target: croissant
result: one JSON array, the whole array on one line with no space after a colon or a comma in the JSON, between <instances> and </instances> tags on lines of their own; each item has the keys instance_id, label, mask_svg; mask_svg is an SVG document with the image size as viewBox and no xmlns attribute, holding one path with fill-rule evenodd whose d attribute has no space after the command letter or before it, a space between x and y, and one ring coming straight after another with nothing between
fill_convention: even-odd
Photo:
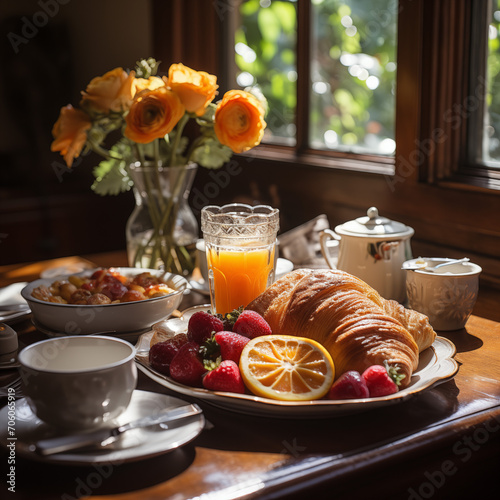
<instances>
[{"instance_id":1,"label":"croissant","mask_svg":"<svg viewBox=\"0 0 500 500\"><path fill-rule=\"evenodd\" d=\"M310 338L319 342L329 351L335 364L337 377L349 370L355 370L361 373L371 365L387 362L390 366L399 367L398 373L403 375L400 388L406 387L410 382L411 375L418 365L419 353L431 345L436 336L426 316L406 308L394 301L385 300L374 289L358 278L339 270L322 270L300 269L288 274L276 282L246 307L262 314L275 333Z\"/></svg>"}]
</instances>

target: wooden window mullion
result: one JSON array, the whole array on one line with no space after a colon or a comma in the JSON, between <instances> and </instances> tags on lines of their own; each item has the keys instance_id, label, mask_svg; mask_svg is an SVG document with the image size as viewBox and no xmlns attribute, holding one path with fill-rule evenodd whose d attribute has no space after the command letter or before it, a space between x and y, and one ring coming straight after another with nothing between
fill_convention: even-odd
<instances>
[{"instance_id":1,"label":"wooden window mullion","mask_svg":"<svg viewBox=\"0 0 500 500\"><path fill-rule=\"evenodd\" d=\"M433 183L449 178L458 170L465 151L465 135L471 110L468 106L468 62L470 54L470 30L465 20L471 17L471 0L437 0L424 5L422 36L425 41L422 57L422 119L418 142L429 145L423 158L420 175L421 180Z\"/></svg>"},{"instance_id":2,"label":"wooden window mullion","mask_svg":"<svg viewBox=\"0 0 500 500\"><path fill-rule=\"evenodd\" d=\"M310 90L311 86L310 75L311 35L311 0L299 0L297 6L297 58L296 62L297 68L297 96L296 119L296 150L299 154L305 152L309 146L309 127L310 105Z\"/></svg>"}]
</instances>

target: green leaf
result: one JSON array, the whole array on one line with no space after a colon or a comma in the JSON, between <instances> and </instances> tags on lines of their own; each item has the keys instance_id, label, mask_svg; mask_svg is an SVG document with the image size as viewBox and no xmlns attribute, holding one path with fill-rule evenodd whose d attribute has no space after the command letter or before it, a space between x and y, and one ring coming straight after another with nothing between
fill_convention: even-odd
<instances>
[{"instance_id":1,"label":"green leaf","mask_svg":"<svg viewBox=\"0 0 500 500\"><path fill-rule=\"evenodd\" d=\"M213 126L214 121L215 117L216 106L217 105L212 102L207 107L203 115L199 117L196 117L196 122L201 125Z\"/></svg>"},{"instance_id":2,"label":"green leaf","mask_svg":"<svg viewBox=\"0 0 500 500\"><path fill-rule=\"evenodd\" d=\"M102 196L109 195L117 195L123 192L130 190L133 184L125 168L125 161L109 160L101 161L98 166L93 169L93 174L96 178L91 187L94 192Z\"/></svg>"},{"instance_id":3,"label":"green leaf","mask_svg":"<svg viewBox=\"0 0 500 500\"><path fill-rule=\"evenodd\" d=\"M350 6L343 4L345 5L340 5L338 9L338 13L340 17L349 16L351 15L351 10Z\"/></svg>"},{"instance_id":4,"label":"green leaf","mask_svg":"<svg viewBox=\"0 0 500 500\"><path fill-rule=\"evenodd\" d=\"M204 361L208 365L204 366L209 370L216 368L220 365L221 360L220 353L220 346L215 339L216 332L212 330L211 336L203 342L203 343L200 347L199 351Z\"/></svg>"},{"instance_id":5,"label":"green leaf","mask_svg":"<svg viewBox=\"0 0 500 500\"><path fill-rule=\"evenodd\" d=\"M258 16L258 23L262 36L263 42L269 42L273 44L276 44L281 32L281 28L279 20L273 11L269 9L265 8L259 11Z\"/></svg>"},{"instance_id":6,"label":"green leaf","mask_svg":"<svg viewBox=\"0 0 500 500\"><path fill-rule=\"evenodd\" d=\"M295 66L296 62L296 54L293 50L289 49L283 49L281 52L281 59L285 66Z\"/></svg>"},{"instance_id":7,"label":"green leaf","mask_svg":"<svg viewBox=\"0 0 500 500\"><path fill-rule=\"evenodd\" d=\"M226 329L228 325L234 326L235 323L244 309L244 306L240 306L240 307L229 312L223 315L217 313L217 317L223 321Z\"/></svg>"},{"instance_id":8,"label":"green leaf","mask_svg":"<svg viewBox=\"0 0 500 500\"><path fill-rule=\"evenodd\" d=\"M274 11L277 17L281 21L281 25L285 33L293 33L296 29L296 13L295 4L288 2L282 2L278 1L271 4L271 7Z\"/></svg>"},{"instance_id":9,"label":"green leaf","mask_svg":"<svg viewBox=\"0 0 500 500\"><path fill-rule=\"evenodd\" d=\"M263 40L261 44L262 52L261 56L264 60L268 62L272 61L272 60L277 53L277 45L275 41L269 41Z\"/></svg>"},{"instance_id":10,"label":"green leaf","mask_svg":"<svg viewBox=\"0 0 500 500\"><path fill-rule=\"evenodd\" d=\"M195 150L192 157L193 161L206 168L215 169L222 167L223 164L229 161L232 155L232 150L228 147L221 144L218 140L211 138L207 138L202 145Z\"/></svg>"},{"instance_id":11,"label":"green leaf","mask_svg":"<svg viewBox=\"0 0 500 500\"><path fill-rule=\"evenodd\" d=\"M245 16L250 16L258 11L260 7L260 4L258 0L249 0L247 1L242 3L240 10L241 14Z\"/></svg>"},{"instance_id":12,"label":"green leaf","mask_svg":"<svg viewBox=\"0 0 500 500\"><path fill-rule=\"evenodd\" d=\"M205 369L209 371L211 371L217 369L220 365L222 361L222 359L219 355L215 360L209 359L203 359L203 364Z\"/></svg>"},{"instance_id":13,"label":"green leaf","mask_svg":"<svg viewBox=\"0 0 500 500\"><path fill-rule=\"evenodd\" d=\"M401 380L407 375L403 374L399 374L398 372L400 369L399 365L391 366L388 364L387 360L384 360L384 366L386 370L391 378L395 383L398 386L400 386Z\"/></svg>"}]
</instances>

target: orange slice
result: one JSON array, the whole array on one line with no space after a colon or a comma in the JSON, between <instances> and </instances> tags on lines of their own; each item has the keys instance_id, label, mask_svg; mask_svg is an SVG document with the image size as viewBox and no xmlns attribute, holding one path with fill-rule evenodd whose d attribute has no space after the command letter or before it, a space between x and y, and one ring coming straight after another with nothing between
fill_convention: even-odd
<instances>
[{"instance_id":1,"label":"orange slice","mask_svg":"<svg viewBox=\"0 0 500 500\"><path fill-rule=\"evenodd\" d=\"M299 401L319 399L327 393L333 382L335 374L334 364L328 351L319 343L310 339L284 335L263 335L250 340L243 349L239 364L242 377L248 389L256 395L278 400L293 401Z\"/></svg>"}]
</instances>

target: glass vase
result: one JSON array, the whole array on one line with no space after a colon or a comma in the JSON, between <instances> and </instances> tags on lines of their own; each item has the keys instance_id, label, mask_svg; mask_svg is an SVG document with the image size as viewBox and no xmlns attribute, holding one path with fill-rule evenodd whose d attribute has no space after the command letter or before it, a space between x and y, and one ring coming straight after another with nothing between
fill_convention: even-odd
<instances>
[{"instance_id":1,"label":"glass vase","mask_svg":"<svg viewBox=\"0 0 500 500\"><path fill-rule=\"evenodd\" d=\"M135 162L129 166L130 175L134 183L135 207L127 222L126 229L127 250L129 265L133 267L159 269L176 274L187 276L191 274L195 265L196 241L198 237L198 223L188 204L188 196L197 171L197 164L168 167L164 167L158 162Z\"/></svg>"}]
</instances>

